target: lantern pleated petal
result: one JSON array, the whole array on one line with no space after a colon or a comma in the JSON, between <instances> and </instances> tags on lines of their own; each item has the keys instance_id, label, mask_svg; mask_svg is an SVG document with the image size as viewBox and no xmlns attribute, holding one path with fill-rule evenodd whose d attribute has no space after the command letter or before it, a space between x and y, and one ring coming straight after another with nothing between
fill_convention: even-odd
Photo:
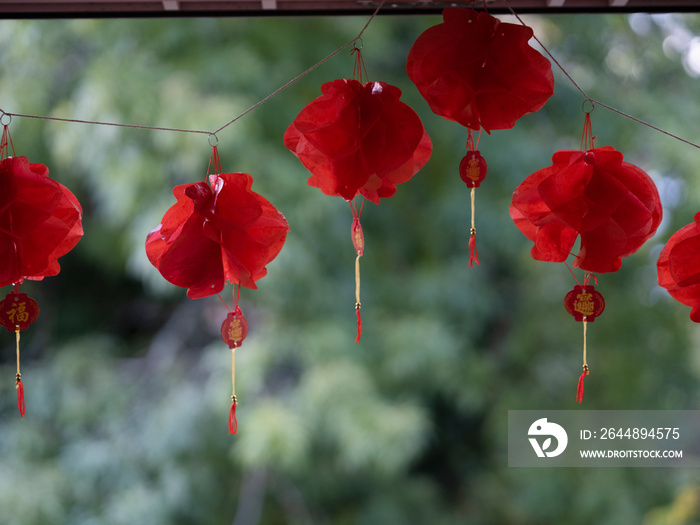
<instances>
[{"instance_id":1,"label":"lantern pleated petal","mask_svg":"<svg viewBox=\"0 0 700 525\"><path fill-rule=\"evenodd\" d=\"M622 265L622 258L634 253L655 233L663 215L658 191L651 178L642 169L623 161L623 155L610 146L585 151L559 151L554 154L551 166L533 173L514 191L510 214L516 225L534 244L531 254L534 259L562 263L572 251L576 238L580 236L580 248L573 265L589 272L603 273L617 271Z\"/></svg>"},{"instance_id":2,"label":"lantern pleated petal","mask_svg":"<svg viewBox=\"0 0 700 525\"><path fill-rule=\"evenodd\" d=\"M252 177L244 173L224 173L209 176L210 185L203 182L178 186L172 191L177 201L165 214L160 225L149 234L146 241L146 250L149 260L170 283L189 289L187 295L191 298L206 297L220 292L227 281L251 288L257 288L255 281L267 275L266 265L277 256L283 245L288 231L287 220L266 199L251 190Z\"/></svg>"},{"instance_id":3,"label":"lantern pleated petal","mask_svg":"<svg viewBox=\"0 0 700 525\"><path fill-rule=\"evenodd\" d=\"M474 130L483 129L487 131L512 128L517 120L526 114L539 110L553 94L553 77L549 61L527 43L533 36L533 30L526 26L501 22L487 13L457 8L446 8L443 12L444 22L429 28L420 35L411 48L407 62L407 73L434 113Z\"/></svg>"},{"instance_id":4,"label":"lantern pleated petal","mask_svg":"<svg viewBox=\"0 0 700 525\"><path fill-rule=\"evenodd\" d=\"M661 251L657 264L658 279L659 285L665 288L673 298L685 305L691 307L690 320L700 324L700 212L694 216L694 221L674 233Z\"/></svg>"},{"instance_id":5,"label":"lantern pleated petal","mask_svg":"<svg viewBox=\"0 0 700 525\"><path fill-rule=\"evenodd\" d=\"M7 157L0 162L0 260L4 261L0 269L0 286L18 283L25 279L40 280L47 276L57 275L61 270L57 259L69 252L78 242L83 235L82 222L82 209L75 195L63 185L48 177L48 169L44 164L30 163L26 157Z\"/></svg>"},{"instance_id":6,"label":"lantern pleated petal","mask_svg":"<svg viewBox=\"0 0 700 525\"><path fill-rule=\"evenodd\" d=\"M397 185L407 181L423 167L430 157L432 145L419 117L409 106L400 101L401 90L383 82L369 82L364 85L353 79L338 79L321 86L322 95L308 104L299 114L284 134L284 143L312 174L308 181L309 185L319 188L324 194L341 197L348 201L360 194L376 204L382 199L394 195Z\"/></svg>"}]
</instances>

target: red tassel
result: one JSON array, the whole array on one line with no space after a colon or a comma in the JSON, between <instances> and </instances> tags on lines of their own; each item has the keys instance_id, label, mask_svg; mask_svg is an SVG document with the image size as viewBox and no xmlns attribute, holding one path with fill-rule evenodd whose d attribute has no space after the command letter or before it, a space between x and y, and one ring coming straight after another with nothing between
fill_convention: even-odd
<instances>
[{"instance_id":1,"label":"red tassel","mask_svg":"<svg viewBox=\"0 0 700 525\"><path fill-rule=\"evenodd\" d=\"M17 379L16 383L16 387L18 396L18 407L21 418L23 418L25 411L24 388L21 379Z\"/></svg>"},{"instance_id":2,"label":"red tassel","mask_svg":"<svg viewBox=\"0 0 700 525\"><path fill-rule=\"evenodd\" d=\"M356 343L360 344L360 339L362 331L362 323L361 321L360 306L358 302L356 305L357 328L357 330Z\"/></svg>"},{"instance_id":3,"label":"red tassel","mask_svg":"<svg viewBox=\"0 0 700 525\"><path fill-rule=\"evenodd\" d=\"M584 387L584 377L589 374L588 366L584 364L584 369L582 373L579 378L577 389L577 395L576 400L580 405L583 399Z\"/></svg>"},{"instance_id":4,"label":"red tassel","mask_svg":"<svg viewBox=\"0 0 700 525\"><path fill-rule=\"evenodd\" d=\"M478 266L480 264L477 253L475 237L475 232L473 228L469 240L469 267L472 268L475 261Z\"/></svg>"},{"instance_id":5,"label":"red tassel","mask_svg":"<svg viewBox=\"0 0 700 525\"><path fill-rule=\"evenodd\" d=\"M229 435L235 435L237 432L237 428L238 426L236 416L236 412L237 402L235 398L232 402L229 413Z\"/></svg>"}]
</instances>

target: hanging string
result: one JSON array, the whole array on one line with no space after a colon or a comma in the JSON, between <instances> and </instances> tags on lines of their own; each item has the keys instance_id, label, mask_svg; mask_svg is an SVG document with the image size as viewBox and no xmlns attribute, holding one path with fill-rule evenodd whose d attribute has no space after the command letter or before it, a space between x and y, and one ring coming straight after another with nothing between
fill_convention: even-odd
<instances>
[{"instance_id":1,"label":"hanging string","mask_svg":"<svg viewBox=\"0 0 700 525\"><path fill-rule=\"evenodd\" d=\"M353 71L353 79L357 80L359 83L364 85L364 80L369 81L368 75L362 54L362 50L363 44L362 39L359 38L360 44L359 48L356 41L353 48L354 49L350 52L355 55L355 61Z\"/></svg>"},{"instance_id":2,"label":"hanging string","mask_svg":"<svg viewBox=\"0 0 700 525\"><path fill-rule=\"evenodd\" d=\"M16 156L13 143L8 129L9 123L7 124L3 124L3 131L2 135L0 139L0 160L3 160L9 156L9 152L8 143L11 148L13 156ZM2 119L0 116L0 122Z\"/></svg>"},{"instance_id":3,"label":"hanging string","mask_svg":"<svg viewBox=\"0 0 700 525\"><path fill-rule=\"evenodd\" d=\"M221 296L219 292L218 294L217 294L219 298L223 304L227 309L230 314L232 311L228 306L224 300Z\"/></svg>"},{"instance_id":4,"label":"hanging string","mask_svg":"<svg viewBox=\"0 0 700 525\"><path fill-rule=\"evenodd\" d=\"M355 295L356 301L355 305L357 324L356 344L360 342L362 330L362 324L360 311L361 307L360 296L360 258L363 254L364 248L364 238L360 220L361 213L364 206L364 196L359 211L355 199L349 202L353 216L353 222L351 230L353 245L357 254L355 261L355 280L356 284Z\"/></svg>"},{"instance_id":5,"label":"hanging string","mask_svg":"<svg viewBox=\"0 0 700 525\"><path fill-rule=\"evenodd\" d=\"M18 113L11 113L0 109L0 114L12 117L17 117L71 123L85 124L107 126L139 129L159 131L166 131L186 133L210 135L212 133L208 131L189 129L175 128L140 125L128 124L100 121L96 121L77 119L73 119Z\"/></svg>"},{"instance_id":6,"label":"hanging string","mask_svg":"<svg viewBox=\"0 0 700 525\"><path fill-rule=\"evenodd\" d=\"M576 399L579 404L583 401L584 386L584 380L585 376L589 374L589 368L587 364L586 353L586 345L587 323L587 317L583 315L583 371L579 378L577 389L577 395Z\"/></svg>"},{"instance_id":7,"label":"hanging string","mask_svg":"<svg viewBox=\"0 0 700 525\"><path fill-rule=\"evenodd\" d=\"M293 84L319 67L344 50L357 42L384 5L385 0L381 0L377 7L357 36L309 68L286 83L270 94L253 105L249 108L238 115L213 132L202 130L129 124L99 121L53 117L49 116L7 112L0 108L0 118L5 116L37 119L73 123L108 126L139 129L159 131L165 131L198 134L215 135L275 96L286 89Z\"/></svg>"},{"instance_id":8,"label":"hanging string","mask_svg":"<svg viewBox=\"0 0 700 525\"><path fill-rule=\"evenodd\" d=\"M468 150L473 151L479 150L478 149L478 148L482 132L482 129L479 130L479 133L477 137L476 144L474 142L473 131L472 129L468 129L468 135L466 145Z\"/></svg>"},{"instance_id":9,"label":"hanging string","mask_svg":"<svg viewBox=\"0 0 700 525\"><path fill-rule=\"evenodd\" d=\"M229 428L229 435L236 435L238 426L236 415L236 411L238 402L235 390L235 353L238 343L234 341L231 351L231 370L232 386L231 407L230 407L228 424ZM237 288L234 282L232 295L233 299L233 312L237 315L241 314L240 308L238 304L240 295L240 283Z\"/></svg>"},{"instance_id":10,"label":"hanging string","mask_svg":"<svg viewBox=\"0 0 700 525\"><path fill-rule=\"evenodd\" d=\"M611 106L603 103L589 96L584 90L573 78L540 40L536 35L532 35L534 39L577 90L592 104L600 106L644 126L648 127L656 131L694 147L700 149L700 145L683 138L644 121ZM507 0L501 0L513 16L524 26L528 27L519 15L513 9Z\"/></svg>"},{"instance_id":11,"label":"hanging string","mask_svg":"<svg viewBox=\"0 0 700 525\"><path fill-rule=\"evenodd\" d=\"M213 144L206 175L205 180L208 184L208 178L211 173L212 163L214 170L215 174L219 174L223 173L223 171L220 159L217 145ZM218 145L218 139L217 142Z\"/></svg>"},{"instance_id":12,"label":"hanging string","mask_svg":"<svg viewBox=\"0 0 700 525\"><path fill-rule=\"evenodd\" d=\"M22 419L25 413L24 390L23 385L21 380L20 363L20 329L19 325L16 325L15 334L16 332L16 364L17 368L16 379L16 388L18 396L18 408Z\"/></svg>"},{"instance_id":13,"label":"hanging string","mask_svg":"<svg viewBox=\"0 0 700 525\"><path fill-rule=\"evenodd\" d=\"M597 138L593 135L590 114L592 112L585 112L585 118L584 127L582 135L581 146L581 151L587 151L594 148L594 140Z\"/></svg>"},{"instance_id":14,"label":"hanging string","mask_svg":"<svg viewBox=\"0 0 700 525\"><path fill-rule=\"evenodd\" d=\"M236 435L238 426L236 415L237 403L237 398L235 392L235 352L237 345L235 342L231 351L231 363L232 385L231 407L230 407L228 424L229 428L229 435Z\"/></svg>"},{"instance_id":15,"label":"hanging string","mask_svg":"<svg viewBox=\"0 0 700 525\"><path fill-rule=\"evenodd\" d=\"M17 363L16 384L16 388L18 396L18 407L20 414L22 418L25 413L25 409L24 392L23 384L21 380L20 363L20 330L18 325L15 331L16 335L16 355Z\"/></svg>"},{"instance_id":16,"label":"hanging string","mask_svg":"<svg viewBox=\"0 0 700 525\"><path fill-rule=\"evenodd\" d=\"M473 184L471 187L470 197L471 211L471 221L470 234L468 244L468 250L469 258L468 260L469 268L473 267L474 261L478 265L480 265L476 245L475 211L475 191L478 184ZM480 140L482 130L480 129L477 137L476 144L474 143L473 130L468 128L468 135L466 143L467 150L470 152L476 151L478 154L478 147Z\"/></svg>"},{"instance_id":17,"label":"hanging string","mask_svg":"<svg viewBox=\"0 0 700 525\"><path fill-rule=\"evenodd\" d=\"M480 265L477 252L475 234L476 234L475 223L475 193L476 187L472 187L470 192L471 208L471 221L470 236L468 245L469 261L469 267L472 268L475 261L477 265Z\"/></svg>"},{"instance_id":18,"label":"hanging string","mask_svg":"<svg viewBox=\"0 0 700 525\"><path fill-rule=\"evenodd\" d=\"M584 276L584 286L589 286L590 280L592 277L594 281L596 286L598 286L598 281L597 276L593 273L589 271L585 271Z\"/></svg>"},{"instance_id":19,"label":"hanging string","mask_svg":"<svg viewBox=\"0 0 700 525\"><path fill-rule=\"evenodd\" d=\"M261 105L273 97L329 60L350 46L355 44L357 40L361 40L362 35L372 21L377 15L384 4L386 0L381 0L379 4L357 36L320 61L315 64L305 71L285 84L263 99L215 131L215 134L221 131Z\"/></svg>"}]
</instances>

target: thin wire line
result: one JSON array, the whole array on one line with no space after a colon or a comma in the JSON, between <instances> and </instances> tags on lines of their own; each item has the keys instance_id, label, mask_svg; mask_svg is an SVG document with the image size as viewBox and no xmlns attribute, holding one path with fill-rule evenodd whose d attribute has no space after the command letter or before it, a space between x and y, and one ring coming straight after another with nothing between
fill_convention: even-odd
<instances>
[{"instance_id":1,"label":"thin wire line","mask_svg":"<svg viewBox=\"0 0 700 525\"><path fill-rule=\"evenodd\" d=\"M279 88L213 132L200 130L139 125L65 118L7 112L0 108L0 119L5 115L12 117L30 118L35 119L73 123L108 126L149 130L179 132L184 133L203 134L216 137L218 141L217 134L276 95L319 67L344 50L359 40L372 21L377 15L384 4L386 0L382 0L356 37L300 74L295 77Z\"/></svg>"},{"instance_id":2,"label":"thin wire line","mask_svg":"<svg viewBox=\"0 0 700 525\"><path fill-rule=\"evenodd\" d=\"M329 55L289 81L285 84L252 106L218 129L213 134L215 135L261 105L305 76L350 46L361 40L361 36L378 13L386 0L382 0L357 36Z\"/></svg>"},{"instance_id":3,"label":"thin wire line","mask_svg":"<svg viewBox=\"0 0 700 525\"><path fill-rule=\"evenodd\" d=\"M535 41L539 44L549 57L574 86L589 102L595 106L596 104L640 124L648 127L673 138L696 148L700 149L699 145L642 120L611 106L603 103L589 96L584 90L573 78L540 40L537 36L533 34ZM523 26L528 27L518 14L512 8L507 0L501 0L510 12Z\"/></svg>"},{"instance_id":4,"label":"thin wire line","mask_svg":"<svg viewBox=\"0 0 700 525\"><path fill-rule=\"evenodd\" d=\"M208 131L187 129L176 128L160 127L128 124L108 122L83 120L26 114L5 112L4 110L0 108L0 113L13 117L17 117L74 123L109 126L151 130L179 132L212 135L212 133Z\"/></svg>"}]
</instances>

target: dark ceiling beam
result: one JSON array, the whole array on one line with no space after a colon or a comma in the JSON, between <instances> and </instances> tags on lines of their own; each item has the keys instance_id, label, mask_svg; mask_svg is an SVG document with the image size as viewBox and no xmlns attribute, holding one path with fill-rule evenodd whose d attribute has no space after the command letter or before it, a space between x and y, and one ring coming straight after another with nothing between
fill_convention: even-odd
<instances>
[{"instance_id":1,"label":"dark ceiling beam","mask_svg":"<svg viewBox=\"0 0 700 525\"><path fill-rule=\"evenodd\" d=\"M379 0L0 0L0 18L48 18L164 17L181 16L191 17L214 16L316 16L320 15L335 16L362 15L371 14L379 4ZM509 4L518 13L556 14L561 13L619 13L642 12L700 12L700 0L509 0ZM406 14L438 14L445 6L465 5L464 1L458 2L435 0L387 0L379 15ZM508 13L507 5L501 0L485 0L489 13Z\"/></svg>"}]
</instances>

